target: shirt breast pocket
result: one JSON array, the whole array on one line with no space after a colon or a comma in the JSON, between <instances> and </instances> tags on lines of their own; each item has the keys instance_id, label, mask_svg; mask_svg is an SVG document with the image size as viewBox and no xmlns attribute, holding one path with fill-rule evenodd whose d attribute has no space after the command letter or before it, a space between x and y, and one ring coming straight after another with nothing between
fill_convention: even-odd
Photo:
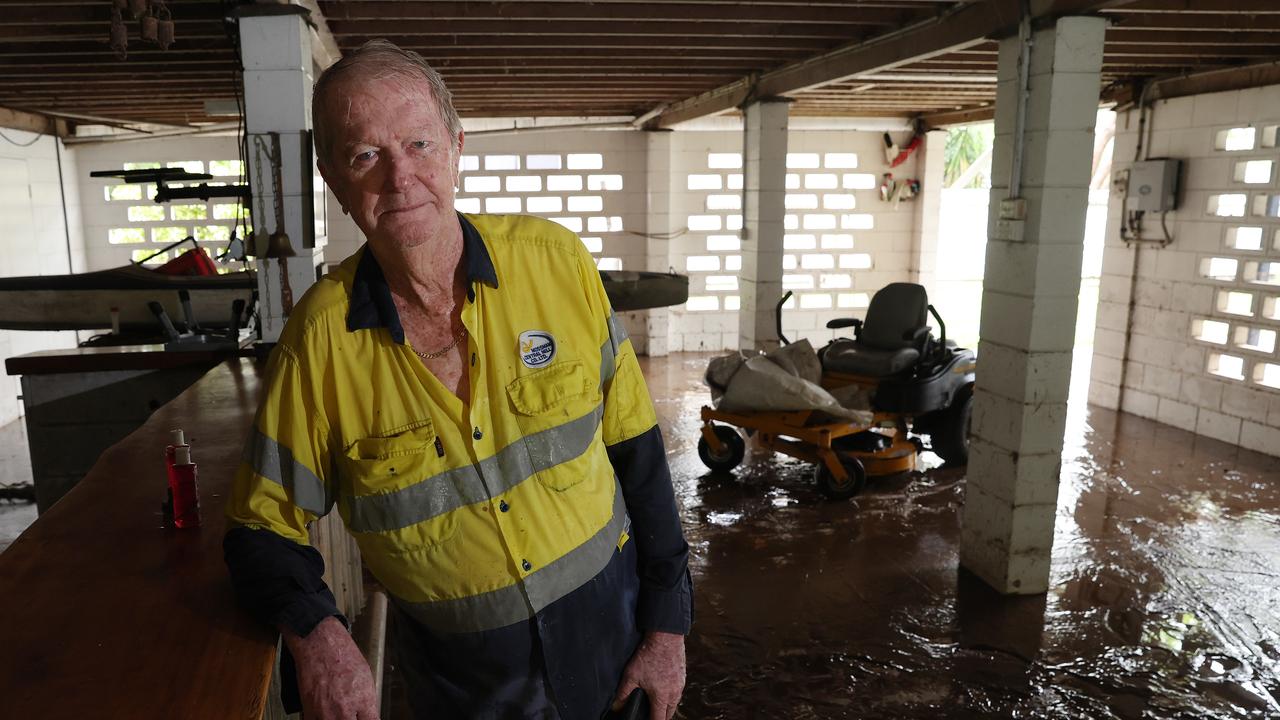
<instances>
[{"instance_id":1,"label":"shirt breast pocket","mask_svg":"<svg viewBox=\"0 0 1280 720\"><path fill-rule=\"evenodd\" d=\"M599 457L585 463L572 463L572 468L564 467L584 454L603 454L602 446L594 440L599 430L603 396L581 360L564 361L512 381L507 387L511 408L518 422L532 469L542 484L556 491L564 491L580 483L597 468Z\"/></svg>"},{"instance_id":2,"label":"shirt breast pocket","mask_svg":"<svg viewBox=\"0 0 1280 720\"><path fill-rule=\"evenodd\" d=\"M438 492L437 484L450 483L437 447L437 436L430 419L407 424L381 434L355 440L344 451L337 462L343 490L347 496L348 526L354 533L370 533L387 545L383 552L409 551L438 545L448 540L456 531L457 520L446 507L434 508L430 500L452 495Z\"/></svg>"}]
</instances>

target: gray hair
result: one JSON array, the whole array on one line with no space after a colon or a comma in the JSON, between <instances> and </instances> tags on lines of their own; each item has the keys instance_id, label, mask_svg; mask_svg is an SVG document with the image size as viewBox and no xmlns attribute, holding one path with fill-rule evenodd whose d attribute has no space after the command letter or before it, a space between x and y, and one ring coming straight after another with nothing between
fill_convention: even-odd
<instances>
[{"instance_id":1,"label":"gray hair","mask_svg":"<svg viewBox=\"0 0 1280 720\"><path fill-rule=\"evenodd\" d=\"M455 138L463 127L452 101L452 95L440 74L418 53L403 49L385 39L375 39L367 42L322 72L313 87L312 106L312 120L316 153L322 162L327 160L332 149L328 94L331 86L343 76L360 70L373 79L397 76L425 80L444 122L448 126L451 137ZM450 142L450 153L457 152Z\"/></svg>"}]
</instances>

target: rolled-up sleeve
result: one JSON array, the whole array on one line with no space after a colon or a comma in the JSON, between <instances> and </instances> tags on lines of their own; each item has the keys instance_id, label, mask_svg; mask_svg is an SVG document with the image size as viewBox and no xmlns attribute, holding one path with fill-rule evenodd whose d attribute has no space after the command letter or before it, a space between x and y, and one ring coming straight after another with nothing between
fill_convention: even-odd
<instances>
[{"instance_id":1,"label":"rolled-up sleeve","mask_svg":"<svg viewBox=\"0 0 1280 720\"><path fill-rule=\"evenodd\" d=\"M266 392L249 435L226 509L229 529L224 539L224 553L236 594L243 605L263 622L306 636L323 618L340 615L332 594L323 581L324 563L318 551L309 545L308 523L330 511L333 495L328 481L329 431L306 372L294 351L282 343L275 348L268 367Z\"/></svg>"}]
</instances>

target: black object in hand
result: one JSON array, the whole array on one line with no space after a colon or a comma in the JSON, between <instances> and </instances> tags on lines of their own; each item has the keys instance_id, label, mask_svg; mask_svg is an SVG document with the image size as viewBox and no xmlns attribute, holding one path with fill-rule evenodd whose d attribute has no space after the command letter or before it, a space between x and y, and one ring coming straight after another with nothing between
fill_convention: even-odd
<instances>
[{"instance_id":1,"label":"black object in hand","mask_svg":"<svg viewBox=\"0 0 1280 720\"><path fill-rule=\"evenodd\" d=\"M649 702L646 693L640 688L635 688L629 696L622 709L618 711L607 711L601 720L646 720L649 716Z\"/></svg>"}]
</instances>

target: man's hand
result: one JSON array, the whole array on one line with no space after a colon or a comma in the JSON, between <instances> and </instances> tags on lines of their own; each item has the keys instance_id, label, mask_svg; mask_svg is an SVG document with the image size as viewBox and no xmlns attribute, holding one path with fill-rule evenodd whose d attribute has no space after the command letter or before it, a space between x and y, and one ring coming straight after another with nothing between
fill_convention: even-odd
<instances>
[{"instance_id":1,"label":"man's hand","mask_svg":"<svg viewBox=\"0 0 1280 720\"><path fill-rule=\"evenodd\" d=\"M646 634L633 656L625 667L620 685L612 705L614 711L620 710L630 694L636 687L644 688L650 702L650 720L672 720L684 689L686 674L685 639L683 635L661 632L651 632Z\"/></svg>"},{"instance_id":2,"label":"man's hand","mask_svg":"<svg viewBox=\"0 0 1280 720\"><path fill-rule=\"evenodd\" d=\"M378 701L370 668L348 631L336 617L329 617L316 626L305 638L286 630L282 634L296 663L299 689L305 720L378 720Z\"/></svg>"}]
</instances>

